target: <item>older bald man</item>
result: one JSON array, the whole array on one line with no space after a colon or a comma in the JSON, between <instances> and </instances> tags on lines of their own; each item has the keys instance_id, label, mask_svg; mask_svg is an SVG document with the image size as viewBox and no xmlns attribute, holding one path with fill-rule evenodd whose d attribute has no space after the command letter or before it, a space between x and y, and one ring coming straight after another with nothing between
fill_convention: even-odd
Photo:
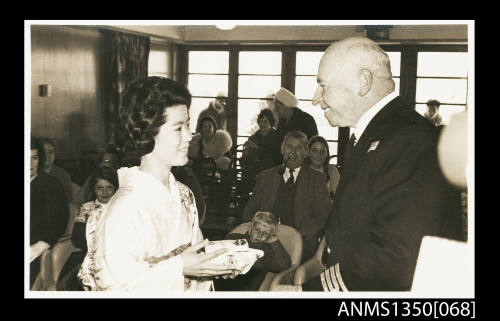
<instances>
[{"instance_id":1,"label":"older bald man","mask_svg":"<svg viewBox=\"0 0 500 321\"><path fill-rule=\"evenodd\" d=\"M340 180L328 225L325 231L327 245L323 254L323 263L327 267L321 274L302 285L302 290L350 291L401 291L410 290L421 240L424 235L435 235L455 239L462 239L459 193L446 182L440 171L437 159L437 131L429 122L403 101L394 90L395 86L391 74L389 57L377 44L367 38L349 38L334 43L325 52L320 62L317 78L318 88L313 99L313 104L320 105L331 125L355 128L346 151L346 163Z\"/></svg>"}]
</instances>

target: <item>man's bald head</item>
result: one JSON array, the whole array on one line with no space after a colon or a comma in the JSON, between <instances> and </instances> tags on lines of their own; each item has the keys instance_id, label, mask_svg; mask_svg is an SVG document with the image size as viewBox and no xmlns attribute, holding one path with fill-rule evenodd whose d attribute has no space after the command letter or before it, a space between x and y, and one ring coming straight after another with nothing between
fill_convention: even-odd
<instances>
[{"instance_id":1,"label":"man's bald head","mask_svg":"<svg viewBox=\"0 0 500 321\"><path fill-rule=\"evenodd\" d=\"M327 65L333 63L346 64L354 67L357 69L366 69L372 72L377 77L384 80L392 79L389 56L373 41L367 38L358 37L354 37L341 40L330 45L325 52L321 62Z\"/></svg>"},{"instance_id":2,"label":"man's bald head","mask_svg":"<svg viewBox=\"0 0 500 321\"><path fill-rule=\"evenodd\" d=\"M333 43L325 52L320 62L317 78L319 86L313 99L313 104L320 105L326 111L325 116L332 126L347 126L354 127L361 116L367 110L382 98L394 90L394 82L391 74L389 57L376 43L368 38L349 38Z\"/></svg>"}]
</instances>

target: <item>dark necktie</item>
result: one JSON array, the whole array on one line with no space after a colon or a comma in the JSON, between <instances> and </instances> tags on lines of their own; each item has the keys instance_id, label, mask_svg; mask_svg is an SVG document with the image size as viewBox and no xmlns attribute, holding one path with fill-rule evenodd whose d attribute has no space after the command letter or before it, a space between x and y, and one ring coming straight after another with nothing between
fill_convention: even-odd
<instances>
[{"instance_id":1,"label":"dark necktie","mask_svg":"<svg viewBox=\"0 0 500 321\"><path fill-rule=\"evenodd\" d=\"M350 136L350 139L347 146L345 154L345 161L344 159L345 164L347 164L349 159L352 154L354 147L354 145L356 141L356 137L354 133Z\"/></svg>"},{"instance_id":2,"label":"dark necktie","mask_svg":"<svg viewBox=\"0 0 500 321\"><path fill-rule=\"evenodd\" d=\"M294 169L289 169L289 172L290 176L286 182L286 186L290 186L294 184L294 177L293 175Z\"/></svg>"}]
</instances>

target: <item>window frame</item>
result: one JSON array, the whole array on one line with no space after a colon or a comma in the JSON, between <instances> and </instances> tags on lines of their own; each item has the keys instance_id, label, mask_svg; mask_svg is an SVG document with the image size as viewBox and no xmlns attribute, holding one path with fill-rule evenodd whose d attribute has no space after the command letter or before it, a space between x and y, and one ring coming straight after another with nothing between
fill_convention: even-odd
<instances>
[{"instance_id":1,"label":"window frame","mask_svg":"<svg viewBox=\"0 0 500 321\"><path fill-rule=\"evenodd\" d=\"M228 98L228 105L237 107L228 110L228 130L232 137L235 143L238 137L237 132L238 114L237 101L239 54L240 51L282 51L281 86L295 93L296 61L296 55L297 51L325 51L330 44L279 44L264 45L254 44L250 45L246 44L229 44L192 45L185 45L184 48L185 73L184 78L187 84L188 70L188 55L189 51L229 51ZM417 66L418 52L468 52L468 44L422 44L404 43L402 44L379 44L384 51L398 51L401 53L400 66L400 82L399 93L406 101L409 104L415 108L416 104ZM331 155L337 157L337 165L342 168L343 162L343 158L349 137L349 128L344 128L340 127L338 135L337 155ZM237 144L233 144L234 153L236 153Z\"/></svg>"}]
</instances>

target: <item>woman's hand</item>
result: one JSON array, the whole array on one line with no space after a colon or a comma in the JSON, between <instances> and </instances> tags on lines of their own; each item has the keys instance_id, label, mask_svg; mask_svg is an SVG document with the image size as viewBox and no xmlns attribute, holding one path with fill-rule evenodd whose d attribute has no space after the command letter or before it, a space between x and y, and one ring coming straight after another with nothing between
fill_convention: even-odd
<instances>
[{"instance_id":1,"label":"woman's hand","mask_svg":"<svg viewBox=\"0 0 500 321\"><path fill-rule=\"evenodd\" d=\"M206 254L197 252L208 244L209 240L205 240L190 247L180 254L183 261L183 274L187 276L195 276L199 277L206 276L213 276L227 274L232 274L236 269L233 265L230 266L215 264L208 261L226 252L228 249L221 249L214 252Z\"/></svg>"}]
</instances>

